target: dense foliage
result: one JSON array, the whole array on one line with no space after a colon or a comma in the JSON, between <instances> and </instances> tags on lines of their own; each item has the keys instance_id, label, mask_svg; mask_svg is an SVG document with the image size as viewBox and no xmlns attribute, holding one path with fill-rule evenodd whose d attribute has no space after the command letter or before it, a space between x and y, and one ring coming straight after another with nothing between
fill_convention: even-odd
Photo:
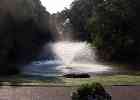
<instances>
[{"instance_id":1,"label":"dense foliage","mask_svg":"<svg viewBox=\"0 0 140 100\"><path fill-rule=\"evenodd\" d=\"M51 39L51 35L49 33L49 26L48 28L49 22L49 13L45 11L45 10L44 6L43 8L40 1L38 0L3 0L1 1L0 2L0 70L0 74L13 74L17 72L17 64L25 61L29 61L32 57L32 56L36 55L39 50L41 47L45 42L46 41Z\"/></svg>"},{"instance_id":2,"label":"dense foliage","mask_svg":"<svg viewBox=\"0 0 140 100\"><path fill-rule=\"evenodd\" d=\"M94 5L93 7L94 3L94 0L74 0L71 5L71 7L68 14L67 15L70 19L71 22L73 26L74 31L75 31L74 35L80 39L82 40L86 40L89 39L90 35L87 29L88 21L88 20L94 13Z\"/></svg>"},{"instance_id":3,"label":"dense foliage","mask_svg":"<svg viewBox=\"0 0 140 100\"><path fill-rule=\"evenodd\" d=\"M72 3L71 10L71 21L75 29L76 29L80 32L87 32L85 33L88 37L87 40L91 42L94 46L96 46L99 52L99 55L103 58L107 60L117 59L118 60L133 60L135 61L139 59L140 55L140 47L139 43L140 41L140 37L139 32L140 34L139 26L140 18L139 20L140 15L139 13L140 5L140 1L136 0L76 0Z\"/></svg>"},{"instance_id":4,"label":"dense foliage","mask_svg":"<svg viewBox=\"0 0 140 100\"><path fill-rule=\"evenodd\" d=\"M91 84L85 84L80 86L77 90L77 92L74 92L72 95L72 100L111 100L111 96L107 93L101 84L97 83L93 83Z\"/></svg>"}]
</instances>

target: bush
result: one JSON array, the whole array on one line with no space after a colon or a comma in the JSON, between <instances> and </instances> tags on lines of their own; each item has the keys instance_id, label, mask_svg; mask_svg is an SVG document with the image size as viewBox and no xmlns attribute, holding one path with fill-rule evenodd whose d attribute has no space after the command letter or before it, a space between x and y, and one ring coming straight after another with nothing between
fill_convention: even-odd
<instances>
[{"instance_id":1,"label":"bush","mask_svg":"<svg viewBox=\"0 0 140 100\"><path fill-rule=\"evenodd\" d=\"M72 100L111 100L111 96L108 94L100 83L93 83L91 84L85 84L80 86L77 90L77 91L72 93Z\"/></svg>"}]
</instances>

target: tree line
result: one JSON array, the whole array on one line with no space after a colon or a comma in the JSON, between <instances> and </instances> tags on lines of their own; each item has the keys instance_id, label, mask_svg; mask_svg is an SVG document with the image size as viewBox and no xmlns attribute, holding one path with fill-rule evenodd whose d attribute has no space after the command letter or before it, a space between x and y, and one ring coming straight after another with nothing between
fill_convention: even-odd
<instances>
[{"instance_id":1,"label":"tree line","mask_svg":"<svg viewBox=\"0 0 140 100\"><path fill-rule=\"evenodd\" d=\"M80 39L88 41L90 43L98 49L98 55L102 58L106 60L112 60L127 61L131 60L132 61L139 61L140 55L140 44L139 46L140 38L140 28L139 30L140 24L140 15L139 11L140 7L140 1L136 0L74 0L71 5L70 9L65 9L63 12L65 17L70 19L71 22L75 31L75 36L78 36Z\"/></svg>"}]
</instances>

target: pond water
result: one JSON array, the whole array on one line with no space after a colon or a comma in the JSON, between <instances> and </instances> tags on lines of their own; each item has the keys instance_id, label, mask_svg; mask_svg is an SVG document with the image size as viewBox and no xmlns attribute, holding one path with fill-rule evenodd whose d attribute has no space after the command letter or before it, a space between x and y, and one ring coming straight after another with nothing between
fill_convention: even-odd
<instances>
[{"instance_id":1,"label":"pond water","mask_svg":"<svg viewBox=\"0 0 140 100\"><path fill-rule=\"evenodd\" d=\"M113 66L110 64L104 64L97 61L96 58L95 54L96 50L95 48L91 48L86 42L77 42L63 41L59 41L61 42L48 43L43 47L42 51L38 57L37 58L37 59L28 64L24 65L21 70L23 74L28 75L41 76L45 77L52 76L61 76L65 74L76 73L87 73L91 75L116 74L121 74L128 73L132 70L130 69L124 69L120 67L119 68L115 67L111 67ZM49 47L49 51L48 49Z\"/></svg>"}]
</instances>

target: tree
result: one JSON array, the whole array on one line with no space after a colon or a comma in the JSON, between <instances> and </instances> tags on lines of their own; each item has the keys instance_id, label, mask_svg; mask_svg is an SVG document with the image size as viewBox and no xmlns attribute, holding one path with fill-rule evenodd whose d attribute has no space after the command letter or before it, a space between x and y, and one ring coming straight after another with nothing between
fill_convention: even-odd
<instances>
[{"instance_id":1,"label":"tree","mask_svg":"<svg viewBox=\"0 0 140 100\"><path fill-rule=\"evenodd\" d=\"M139 39L139 33L140 31L138 27L140 26L139 24L140 20L140 18L139 20L140 15L138 10L140 5L140 2L136 0L107 0L100 2L96 2L95 7L96 15L92 17L91 16L91 21L89 25L89 29L95 34L95 38L93 41L94 45L99 49L97 50L101 51L100 54L104 57L102 58L110 59L110 60L114 58L116 59L127 60L131 59L136 60L136 58L140 56L140 46L137 44L140 42ZM99 0L95 0L93 1L97 1Z\"/></svg>"},{"instance_id":2,"label":"tree","mask_svg":"<svg viewBox=\"0 0 140 100\"><path fill-rule=\"evenodd\" d=\"M75 36L80 37L82 40L89 39L89 35L91 35L87 33L89 33L87 29L88 20L93 14L94 16L94 0L76 0L72 2L71 7L69 11L69 17L72 24L73 25L73 29L76 31L74 32L79 34L75 34Z\"/></svg>"},{"instance_id":3,"label":"tree","mask_svg":"<svg viewBox=\"0 0 140 100\"><path fill-rule=\"evenodd\" d=\"M84 37L84 40L87 40L97 48L99 53L98 54L103 58L107 60L115 59L122 60L135 60L139 58L140 56L140 47L139 43L140 41L139 36L140 38L139 32L140 34L139 25L140 21L139 17L140 17L139 11L140 7L140 1L136 0L75 0L71 5L71 7L69 11L69 17L74 28L76 32L79 32L77 36L77 33L76 36L80 37ZM85 34L80 34L83 33Z\"/></svg>"},{"instance_id":4,"label":"tree","mask_svg":"<svg viewBox=\"0 0 140 100\"><path fill-rule=\"evenodd\" d=\"M22 62L27 61L29 62L32 58L34 56L38 53L40 49L44 44L45 43L51 39L51 36L49 28L49 14L41 4L42 3L38 0L5 0L3 1L4 0L0 1L0 70L0 74L13 74L17 73L19 68L18 64Z\"/></svg>"}]
</instances>

